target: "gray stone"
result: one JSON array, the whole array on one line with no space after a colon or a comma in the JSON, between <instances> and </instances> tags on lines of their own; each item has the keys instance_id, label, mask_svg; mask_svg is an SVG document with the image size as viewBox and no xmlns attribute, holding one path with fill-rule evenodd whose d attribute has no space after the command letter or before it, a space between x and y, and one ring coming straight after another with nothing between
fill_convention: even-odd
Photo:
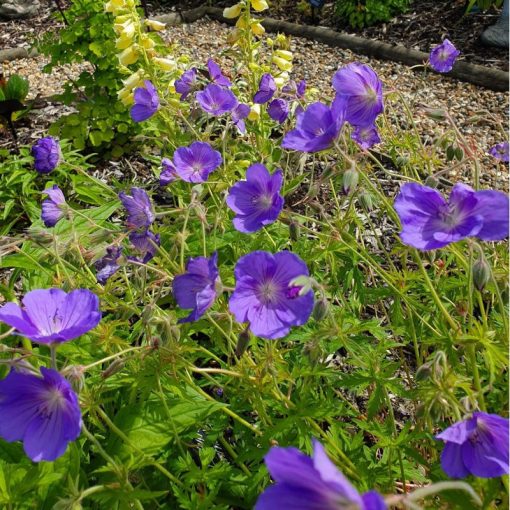
<instances>
[{"instance_id":1,"label":"gray stone","mask_svg":"<svg viewBox=\"0 0 510 510\"><path fill-rule=\"evenodd\" d=\"M40 6L39 1L37 0L0 0L0 18L12 19L25 18L33 16L36 14Z\"/></svg>"}]
</instances>

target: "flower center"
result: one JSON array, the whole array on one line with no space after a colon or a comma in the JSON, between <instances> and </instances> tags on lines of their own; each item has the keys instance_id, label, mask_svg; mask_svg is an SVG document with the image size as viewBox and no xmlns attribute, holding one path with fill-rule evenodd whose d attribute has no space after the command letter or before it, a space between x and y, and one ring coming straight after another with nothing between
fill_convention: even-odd
<instances>
[{"instance_id":1,"label":"flower center","mask_svg":"<svg viewBox=\"0 0 510 510\"><path fill-rule=\"evenodd\" d=\"M202 170L202 165L199 163L194 163L192 166L193 173L200 173Z\"/></svg>"},{"instance_id":2,"label":"flower center","mask_svg":"<svg viewBox=\"0 0 510 510\"><path fill-rule=\"evenodd\" d=\"M40 413L45 417L48 417L54 413L58 409L64 407L66 401L65 397L62 393L59 388L52 387L47 391L42 404L39 409Z\"/></svg>"},{"instance_id":3,"label":"flower center","mask_svg":"<svg viewBox=\"0 0 510 510\"><path fill-rule=\"evenodd\" d=\"M267 210L271 208L273 201L273 199L271 195L267 194L262 194L255 201L257 206L264 210Z\"/></svg>"},{"instance_id":4,"label":"flower center","mask_svg":"<svg viewBox=\"0 0 510 510\"><path fill-rule=\"evenodd\" d=\"M261 302L265 305L273 303L277 301L278 297L278 288L276 284L271 280L266 281L260 284L257 290L258 297Z\"/></svg>"}]
</instances>

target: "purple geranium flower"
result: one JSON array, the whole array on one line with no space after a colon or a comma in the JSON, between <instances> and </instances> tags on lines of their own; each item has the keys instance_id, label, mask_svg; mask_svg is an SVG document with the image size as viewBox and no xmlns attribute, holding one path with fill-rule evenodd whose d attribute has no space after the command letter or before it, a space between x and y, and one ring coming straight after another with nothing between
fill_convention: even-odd
<instances>
[{"instance_id":1,"label":"purple geranium flower","mask_svg":"<svg viewBox=\"0 0 510 510\"><path fill-rule=\"evenodd\" d=\"M441 466L447 475L454 478L462 478L471 475L483 478L499 477L509 473L509 420L498 415L481 412L475 412L471 418L457 423L448 428L435 437L444 441L445 445L441 457Z\"/></svg>"},{"instance_id":2,"label":"purple geranium flower","mask_svg":"<svg viewBox=\"0 0 510 510\"><path fill-rule=\"evenodd\" d=\"M203 91L196 93L196 98L201 108L206 112L214 116L220 116L234 109L238 103L236 96L228 89L222 87L214 83L210 83Z\"/></svg>"},{"instance_id":3,"label":"purple geranium flower","mask_svg":"<svg viewBox=\"0 0 510 510\"><path fill-rule=\"evenodd\" d=\"M171 160L167 158L163 158L161 164L162 162L162 170L160 174L159 181L159 186L163 187L176 180L178 176L177 171Z\"/></svg>"},{"instance_id":4,"label":"purple geranium flower","mask_svg":"<svg viewBox=\"0 0 510 510\"><path fill-rule=\"evenodd\" d=\"M58 289L39 289L28 292L22 300L23 307L11 302L0 307L0 320L17 330L17 333L39 343L48 344L65 342L81 336L97 326L101 318L101 313L99 309L99 299L95 294L86 289L78 289L68 293Z\"/></svg>"},{"instance_id":5,"label":"purple geranium flower","mask_svg":"<svg viewBox=\"0 0 510 510\"><path fill-rule=\"evenodd\" d=\"M128 214L127 222L130 229L146 228L150 226L155 219L152 203L147 193L143 189L135 187L131 187L131 196L123 192L119 193L119 197Z\"/></svg>"},{"instance_id":6,"label":"purple geranium flower","mask_svg":"<svg viewBox=\"0 0 510 510\"><path fill-rule=\"evenodd\" d=\"M232 120L234 124L237 128L242 135L246 132L246 128L244 120L250 113L250 108L248 104L239 103L233 110L231 114Z\"/></svg>"},{"instance_id":7,"label":"purple geranium flower","mask_svg":"<svg viewBox=\"0 0 510 510\"><path fill-rule=\"evenodd\" d=\"M189 258L186 264L186 273L176 276L173 281L172 288L175 299L180 307L186 309L193 309L191 313L185 318L179 320L178 323L192 322L198 320L212 305L216 298L216 285L219 281L219 274L217 266L217 251L209 258L203 257Z\"/></svg>"},{"instance_id":8,"label":"purple geranium flower","mask_svg":"<svg viewBox=\"0 0 510 510\"><path fill-rule=\"evenodd\" d=\"M34 158L34 164L36 171L43 174L47 174L54 170L58 165L61 159L61 151L59 143L55 138L50 136L39 139L32 148L31 152Z\"/></svg>"},{"instance_id":9,"label":"purple geranium flower","mask_svg":"<svg viewBox=\"0 0 510 510\"><path fill-rule=\"evenodd\" d=\"M471 236L475 236L483 240L492 241L504 239L508 235L509 223L509 200L507 195L501 192L488 190L476 191L464 184L458 183L454 185L448 203L436 189L414 183L407 183L402 186L400 193L395 200L394 206L400 218L402 229L400 236L403 243L422 250L428 250L441 248L449 244Z\"/></svg>"},{"instance_id":10,"label":"purple geranium flower","mask_svg":"<svg viewBox=\"0 0 510 510\"><path fill-rule=\"evenodd\" d=\"M160 234L155 235L151 231L147 230L143 232L133 232L129 235L129 239L139 256L136 257L131 256L127 259L145 264L146 264L153 258L160 244Z\"/></svg>"},{"instance_id":11,"label":"purple geranium flower","mask_svg":"<svg viewBox=\"0 0 510 510\"><path fill-rule=\"evenodd\" d=\"M282 147L288 149L292 149L304 152L317 152L329 148L333 143L337 137L344 122L344 113L342 109L330 108L321 102L317 102L312 104L303 112L297 115L297 119L296 128L288 132L285 136L282 143Z\"/></svg>"},{"instance_id":12,"label":"purple geranium flower","mask_svg":"<svg viewBox=\"0 0 510 510\"><path fill-rule=\"evenodd\" d=\"M12 370L7 377L0 381L0 435L6 442L23 441L24 451L33 462L48 461L54 461L65 453L68 443L75 440L79 437L82 424L81 413L77 396L68 381L61 376L57 371L41 367L42 378L32 374L19 372Z\"/></svg>"},{"instance_id":13,"label":"purple geranium flower","mask_svg":"<svg viewBox=\"0 0 510 510\"><path fill-rule=\"evenodd\" d=\"M248 322L251 332L257 336L270 339L281 338L289 333L291 326L298 326L307 322L313 309L314 297L311 290L300 296L291 285L291 281L300 276L308 276L308 269L305 263L296 255L288 251L284 251L274 254L263 251L255 251L240 258L235 267L234 271L236 282L235 289L229 301L229 308L239 323Z\"/></svg>"},{"instance_id":14,"label":"purple geranium flower","mask_svg":"<svg viewBox=\"0 0 510 510\"><path fill-rule=\"evenodd\" d=\"M184 101L193 89L196 82L197 76L197 68L192 68L187 71L185 71L179 79L175 81L174 86L177 93L181 94L180 100Z\"/></svg>"},{"instance_id":15,"label":"purple geranium flower","mask_svg":"<svg viewBox=\"0 0 510 510\"><path fill-rule=\"evenodd\" d=\"M275 121L281 124L288 118L289 112L289 107L288 102L283 99L274 99L269 103L267 111L270 117Z\"/></svg>"},{"instance_id":16,"label":"purple geranium flower","mask_svg":"<svg viewBox=\"0 0 510 510\"><path fill-rule=\"evenodd\" d=\"M433 48L430 53L429 59L431 67L437 72L444 73L451 71L456 60L460 53L448 39L445 39L441 44Z\"/></svg>"},{"instance_id":17,"label":"purple geranium flower","mask_svg":"<svg viewBox=\"0 0 510 510\"><path fill-rule=\"evenodd\" d=\"M194 142L188 147L181 147L175 150L173 161L177 173L185 182L198 183L205 182L208 178L209 174L218 168L222 162L222 158L220 152L216 151L207 142Z\"/></svg>"},{"instance_id":18,"label":"purple geranium flower","mask_svg":"<svg viewBox=\"0 0 510 510\"><path fill-rule=\"evenodd\" d=\"M213 59L209 59L207 63L209 74L211 81L220 86L225 87L230 87L232 84L230 80L223 74L220 67L215 63Z\"/></svg>"},{"instance_id":19,"label":"purple geranium flower","mask_svg":"<svg viewBox=\"0 0 510 510\"><path fill-rule=\"evenodd\" d=\"M277 89L276 83L274 79L271 74L267 73L262 76L262 77L259 83L259 87L253 99L253 103L262 104L268 102L272 98L275 93Z\"/></svg>"},{"instance_id":20,"label":"purple geranium flower","mask_svg":"<svg viewBox=\"0 0 510 510\"><path fill-rule=\"evenodd\" d=\"M42 192L49 197L42 202L42 209L41 218L47 228L55 226L60 219L65 215L64 207L66 203L64 195L58 186L54 185L53 187L47 189Z\"/></svg>"},{"instance_id":21,"label":"purple geranium flower","mask_svg":"<svg viewBox=\"0 0 510 510\"><path fill-rule=\"evenodd\" d=\"M351 138L359 144L362 149L366 150L377 144L381 142L381 140L376 125L370 125L368 126L356 126L352 134Z\"/></svg>"},{"instance_id":22,"label":"purple geranium flower","mask_svg":"<svg viewBox=\"0 0 510 510\"><path fill-rule=\"evenodd\" d=\"M237 182L229 191L226 201L227 205L237 214L232 223L237 230L244 233L251 233L261 229L265 225L275 222L283 208L284 200L280 193L283 181L282 171L278 169L271 175L263 164L257 163L249 167L246 174L246 181Z\"/></svg>"},{"instance_id":23,"label":"purple geranium flower","mask_svg":"<svg viewBox=\"0 0 510 510\"><path fill-rule=\"evenodd\" d=\"M144 83L145 87L139 87L135 89L134 96L134 102L135 102L130 111L130 115L133 121L138 122L144 121L151 117L158 109L160 104L157 90L149 80L145 80Z\"/></svg>"},{"instance_id":24,"label":"purple geranium flower","mask_svg":"<svg viewBox=\"0 0 510 510\"><path fill-rule=\"evenodd\" d=\"M494 157L504 162L509 162L509 143L510 142L507 141L500 143L491 148L489 152Z\"/></svg>"},{"instance_id":25,"label":"purple geranium flower","mask_svg":"<svg viewBox=\"0 0 510 510\"><path fill-rule=\"evenodd\" d=\"M361 510L386 510L387 506L382 496L375 491L369 491L361 496L328 457L322 445L317 441L313 439L313 454L311 458L294 447L273 447L265 457L265 462L269 472L276 483L267 488L259 497L254 510L335 510L351 508Z\"/></svg>"},{"instance_id":26,"label":"purple geranium flower","mask_svg":"<svg viewBox=\"0 0 510 510\"><path fill-rule=\"evenodd\" d=\"M344 119L354 126L366 126L374 124L375 119L383 110L382 83L373 69L367 65L358 63L351 63L336 72L333 78L333 86L336 91L336 101L344 101L346 110Z\"/></svg>"},{"instance_id":27,"label":"purple geranium flower","mask_svg":"<svg viewBox=\"0 0 510 510\"><path fill-rule=\"evenodd\" d=\"M96 277L98 282L104 285L109 278L119 270L120 266L118 260L122 253L122 247L113 245L106 248L106 254L101 258L96 261L94 265L96 270Z\"/></svg>"}]
</instances>

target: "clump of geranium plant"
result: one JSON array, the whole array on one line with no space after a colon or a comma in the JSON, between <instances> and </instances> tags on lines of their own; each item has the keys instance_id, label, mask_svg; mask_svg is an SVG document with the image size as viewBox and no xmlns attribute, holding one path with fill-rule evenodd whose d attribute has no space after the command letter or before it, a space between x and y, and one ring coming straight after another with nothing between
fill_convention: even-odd
<instances>
[{"instance_id":1,"label":"clump of geranium plant","mask_svg":"<svg viewBox=\"0 0 510 510\"><path fill-rule=\"evenodd\" d=\"M213 56L206 62L164 61L145 34L134 0L110 0L105 7L114 17L119 62L128 77L118 96L132 120L147 132L147 160L154 162L152 180L108 185L70 163L56 140L37 143L33 159L43 193L40 220L28 230L22 249L15 242L5 266L19 268L12 278L25 290L22 306L15 303L20 293L10 292L0 310L3 373L0 382L0 445L23 446L32 461L54 461L51 489L44 480L46 466L31 468L29 460L14 462L0 451L0 469L31 470L39 488L30 501L72 508L88 499L92 507L311 509L422 507L454 501L465 507L506 498L501 477L508 474L508 424L506 399L508 318L502 272L507 267L508 197L500 191L480 189L476 151L466 150L466 165L473 167L473 185L445 183L431 156L420 168L403 169L388 189L377 177L386 170L379 149L399 147L391 120L392 104L374 67L357 62L338 67L329 93L315 94L292 72L292 57L284 36L264 40L262 27L252 12L266 9L266 1L241 2L224 13L238 21L228 43L231 66ZM103 202L93 208L84 206L85 183L104 192ZM65 168L72 180L67 191L50 180ZM9 478L9 503L21 494L17 476ZM457 144L469 148L457 130Z\"/></svg>"}]
</instances>

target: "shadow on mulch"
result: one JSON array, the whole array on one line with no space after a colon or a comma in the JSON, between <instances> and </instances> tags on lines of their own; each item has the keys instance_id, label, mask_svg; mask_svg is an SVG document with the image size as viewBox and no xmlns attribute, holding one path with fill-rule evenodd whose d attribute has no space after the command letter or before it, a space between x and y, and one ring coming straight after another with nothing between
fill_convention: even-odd
<instances>
[{"instance_id":1,"label":"shadow on mulch","mask_svg":"<svg viewBox=\"0 0 510 510\"><path fill-rule=\"evenodd\" d=\"M354 29L334 15L335 2L326 2L322 10L312 20L311 9L297 10L297 0L271 0L269 10L262 13L268 17L301 24L326 26L335 30L379 41L402 45L428 53L432 48L446 38L453 42L461 52L461 58L468 62L508 71L509 49L486 47L478 39L485 28L495 23L499 17L500 9L491 8L487 11L465 14L465 0L413 0L407 12L395 17L389 22L362 29ZM150 13L154 15L170 11L184 11L204 4L204 0L153 0L148 2ZM234 4L236 0L220 0L209 3L217 7L226 7Z\"/></svg>"}]
</instances>

